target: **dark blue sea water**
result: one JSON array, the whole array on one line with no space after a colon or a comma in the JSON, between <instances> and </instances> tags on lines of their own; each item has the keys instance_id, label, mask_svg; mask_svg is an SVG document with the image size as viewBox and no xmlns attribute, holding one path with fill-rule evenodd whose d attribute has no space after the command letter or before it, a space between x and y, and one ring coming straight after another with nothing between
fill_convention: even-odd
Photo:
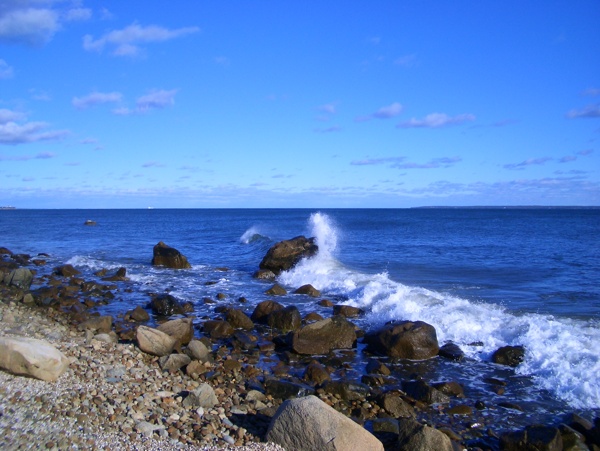
<instances>
[{"instance_id":1,"label":"dark blue sea water","mask_svg":"<svg viewBox=\"0 0 600 451\"><path fill-rule=\"evenodd\" d=\"M106 311L116 314L137 305L146 306L149 292L169 291L184 301L194 301L199 317L213 314L201 299L225 292L228 302L236 303L240 295L249 299L245 307L250 313L256 303L269 298L263 293L271 285L251 278L265 253L273 243L300 235L315 236L320 248L318 256L279 276L279 282L292 290L309 282L329 298L364 308L367 314L356 322L366 330L394 319L422 320L436 326L439 342L454 341L472 358L469 364L430 363L423 369L431 379L459 378L467 388L467 399L484 399L491 403L498 401L482 381L487 376L503 377L516 381L503 397L525 404L527 413L513 412L518 424L520 415L541 419L571 409L598 415L600 401L600 208L436 208L386 210L253 210L20 210L0 211L0 244L18 253L50 253L52 267L68 261L89 277L100 268L116 269L124 265L136 287L131 293L121 292ZM180 250L194 266L191 270L175 271L151 267L152 247L160 240ZM526 361L513 372L489 363L492 352L503 345L525 345ZM314 311L328 315L312 298L289 294L276 300L285 304L297 304L303 313ZM86 219L96 220L97 226L83 226Z\"/></svg>"}]
</instances>

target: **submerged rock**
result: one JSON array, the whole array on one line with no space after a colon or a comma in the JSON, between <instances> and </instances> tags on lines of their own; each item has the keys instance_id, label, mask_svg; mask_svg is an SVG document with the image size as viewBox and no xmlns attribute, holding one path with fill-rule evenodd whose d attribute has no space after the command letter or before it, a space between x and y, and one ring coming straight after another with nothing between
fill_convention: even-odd
<instances>
[{"instance_id":1,"label":"submerged rock","mask_svg":"<svg viewBox=\"0 0 600 451\"><path fill-rule=\"evenodd\" d=\"M498 349L492 356L492 361L495 363L509 366L514 367L518 366L524 359L525 353L525 348L522 346L505 346Z\"/></svg>"}]
</instances>

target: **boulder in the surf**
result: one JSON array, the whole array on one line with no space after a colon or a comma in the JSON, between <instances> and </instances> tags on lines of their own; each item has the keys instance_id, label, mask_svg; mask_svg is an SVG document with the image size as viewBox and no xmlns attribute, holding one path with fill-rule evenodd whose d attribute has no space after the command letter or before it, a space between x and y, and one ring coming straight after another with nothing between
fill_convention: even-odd
<instances>
[{"instance_id":1,"label":"boulder in the surf","mask_svg":"<svg viewBox=\"0 0 600 451\"><path fill-rule=\"evenodd\" d=\"M184 314L184 308L182 304L173 296L168 294L161 294L154 297L149 305L154 314L161 316L168 316L180 314Z\"/></svg>"},{"instance_id":2,"label":"boulder in the surf","mask_svg":"<svg viewBox=\"0 0 600 451\"><path fill-rule=\"evenodd\" d=\"M514 367L518 366L524 359L525 353L525 348L522 346L505 346L498 349L492 356L492 362L499 364Z\"/></svg>"},{"instance_id":3,"label":"boulder in the surf","mask_svg":"<svg viewBox=\"0 0 600 451\"><path fill-rule=\"evenodd\" d=\"M271 270L273 273L278 274L293 267L302 259L314 256L318 252L318 247L315 242L315 238L307 238L303 236L299 236L292 239L279 242L271 247L259 265L260 269Z\"/></svg>"},{"instance_id":4,"label":"boulder in the surf","mask_svg":"<svg viewBox=\"0 0 600 451\"><path fill-rule=\"evenodd\" d=\"M186 257L176 249L171 247L161 241L154 246L153 251L152 265L157 266L162 266L175 269L186 269L191 267Z\"/></svg>"},{"instance_id":5,"label":"boulder in the surf","mask_svg":"<svg viewBox=\"0 0 600 451\"><path fill-rule=\"evenodd\" d=\"M356 334L354 325L341 316L337 315L336 316L318 321L305 326L301 329L293 334L292 339L292 348L297 354L312 355L319 355L326 354L335 349L351 349L356 341Z\"/></svg>"},{"instance_id":6,"label":"boulder in the surf","mask_svg":"<svg viewBox=\"0 0 600 451\"><path fill-rule=\"evenodd\" d=\"M436 331L432 325L421 321L401 321L387 324L379 330L365 334L364 341L367 345L366 351L374 354L387 356L395 358L418 360L424 360L437 356L439 349Z\"/></svg>"}]
</instances>

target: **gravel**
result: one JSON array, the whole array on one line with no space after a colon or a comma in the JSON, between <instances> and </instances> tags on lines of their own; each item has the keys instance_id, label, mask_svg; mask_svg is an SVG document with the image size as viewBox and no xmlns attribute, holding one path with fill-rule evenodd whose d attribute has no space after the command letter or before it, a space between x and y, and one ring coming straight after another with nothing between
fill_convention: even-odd
<instances>
[{"instance_id":1,"label":"gravel","mask_svg":"<svg viewBox=\"0 0 600 451\"><path fill-rule=\"evenodd\" d=\"M78 449L169 450L185 449L212 450L265 450L280 451L284 449L274 444L259 443L260 439L238 425L227 416L228 411L252 410L250 404L242 406L244 395L235 390L235 381L226 381L214 387L220 402L213 408L206 409L183 406L182 400L186 393L198 387L202 383L181 373L161 372L157 359L142 352L132 344L102 342L68 324L64 316L50 309L38 310L13 302L0 302L0 336L22 336L47 340L71 360L70 368L55 382L47 382L0 372L0 448L4 450L46 449L51 450Z\"/></svg>"}]
</instances>

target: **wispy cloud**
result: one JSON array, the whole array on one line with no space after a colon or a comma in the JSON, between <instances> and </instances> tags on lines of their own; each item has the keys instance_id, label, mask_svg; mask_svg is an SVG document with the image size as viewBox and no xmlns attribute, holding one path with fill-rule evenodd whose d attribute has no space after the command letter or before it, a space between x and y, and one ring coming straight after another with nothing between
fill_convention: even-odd
<instances>
[{"instance_id":1,"label":"wispy cloud","mask_svg":"<svg viewBox=\"0 0 600 451\"><path fill-rule=\"evenodd\" d=\"M592 104L580 109L574 109L568 112L566 116L569 118L596 118L600 117L600 104Z\"/></svg>"},{"instance_id":2,"label":"wispy cloud","mask_svg":"<svg viewBox=\"0 0 600 451\"><path fill-rule=\"evenodd\" d=\"M333 102L325 104L321 105L316 109L319 111L323 113L330 114L336 114L337 110L337 104Z\"/></svg>"},{"instance_id":3,"label":"wispy cloud","mask_svg":"<svg viewBox=\"0 0 600 451\"><path fill-rule=\"evenodd\" d=\"M542 165L549 161L553 159L550 157L542 157L540 158L533 158L525 160L519 163L506 164L503 166L505 169L516 170L522 170L529 166L536 165Z\"/></svg>"},{"instance_id":4,"label":"wispy cloud","mask_svg":"<svg viewBox=\"0 0 600 451\"><path fill-rule=\"evenodd\" d=\"M93 92L83 97L74 97L72 100L72 104L75 108L80 109L84 109L101 104L108 103L119 103L122 99L122 94L118 92L111 92L107 93L97 92Z\"/></svg>"},{"instance_id":5,"label":"wispy cloud","mask_svg":"<svg viewBox=\"0 0 600 451\"><path fill-rule=\"evenodd\" d=\"M14 72L13 68L6 63L3 59L0 59L0 79L5 79L12 78L14 74Z\"/></svg>"},{"instance_id":6,"label":"wispy cloud","mask_svg":"<svg viewBox=\"0 0 600 451\"><path fill-rule=\"evenodd\" d=\"M26 122L26 114L5 109L0 110L0 144L14 145L49 140L56 140L64 138L69 132L65 130L46 131L49 125L45 122Z\"/></svg>"},{"instance_id":7,"label":"wispy cloud","mask_svg":"<svg viewBox=\"0 0 600 451\"><path fill-rule=\"evenodd\" d=\"M197 27L185 27L171 30L163 27L154 25L146 26L142 26L135 23L120 30L113 30L96 39L91 35L85 35L83 39L83 46L85 50L101 52L106 47L111 47L113 56L138 56L142 49L142 45L151 43L164 42L183 36L199 32L201 30Z\"/></svg>"},{"instance_id":8,"label":"wispy cloud","mask_svg":"<svg viewBox=\"0 0 600 451\"><path fill-rule=\"evenodd\" d=\"M87 8L76 7L68 10L64 15L64 20L68 22L79 22L89 20L92 16L92 10Z\"/></svg>"},{"instance_id":9,"label":"wispy cloud","mask_svg":"<svg viewBox=\"0 0 600 451\"><path fill-rule=\"evenodd\" d=\"M428 115L423 119L419 119L413 118L408 121L402 122L397 125L398 128L438 128L453 125L458 125L475 120L475 116L472 114L462 114L454 116L450 116L444 113L433 113Z\"/></svg>"},{"instance_id":10,"label":"wispy cloud","mask_svg":"<svg viewBox=\"0 0 600 451\"><path fill-rule=\"evenodd\" d=\"M426 169L445 168L450 167L457 163L462 161L462 158L458 157L441 157L432 159L425 163L421 163L407 162L405 156L400 156L398 157L393 157L371 158L353 161L349 164L358 166L373 165L386 165L392 168L401 169Z\"/></svg>"},{"instance_id":11,"label":"wispy cloud","mask_svg":"<svg viewBox=\"0 0 600 451\"><path fill-rule=\"evenodd\" d=\"M591 155L594 151L593 149L584 149L586 150L578 151L577 153L578 155L585 156Z\"/></svg>"},{"instance_id":12,"label":"wispy cloud","mask_svg":"<svg viewBox=\"0 0 600 451\"><path fill-rule=\"evenodd\" d=\"M406 67L413 67L417 65L418 61L416 55L412 54L408 55L404 55L395 59L394 64L399 66Z\"/></svg>"},{"instance_id":13,"label":"wispy cloud","mask_svg":"<svg viewBox=\"0 0 600 451\"><path fill-rule=\"evenodd\" d=\"M342 131L342 127L338 125L334 125L334 126L322 128L316 128L314 131L318 133L333 133Z\"/></svg>"},{"instance_id":14,"label":"wispy cloud","mask_svg":"<svg viewBox=\"0 0 600 451\"><path fill-rule=\"evenodd\" d=\"M151 161L143 164L142 163L142 167L146 168L155 167L165 167L166 165L162 163L155 161Z\"/></svg>"},{"instance_id":15,"label":"wispy cloud","mask_svg":"<svg viewBox=\"0 0 600 451\"><path fill-rule=\"evenodd\" d=\"M178 90L174 89L175 90L153 90L147 94L139 97L136 101L136 107L132 109L125 107L118 108L112 111L115 115L127 115L144 114L149 112L152 110L167 108L175 103L174 98Z\"/></svg>"},{"instance_id":16,"label":"wispy cloud","mask_svg":"<svg viewBox=\"0 0 600 451\"><path fill-rule=\"evenodd\" d=\"M29 155L7 156L0 155L0 161L28 161L34 159L48 159L56 157L55 153L47 152L43 152L37 154L33 156Z\"/></svg>"},{"instance_id":17,"label":"wispy cloud","mask_svg":"<svg viewBox=\"0 0 600 451\"><path fill-rule=\"evenodd\" d=\"M588 96L592 96L592 97L596 96L600 96L600 88L590 88L583 91L583 95Z\"/></svg>"},{"instance_id":18,"label":"wispy cloud","mask_svg":"<svg viewBox=\"0 0 600 451\"><path fill-rule=\"evenodd\" d=\"M355 119L356 122L362 122L367 121L374 118L377 119L387 119L395 117L399 115L403 110L403 106L397 102L392 103L392 104L384 106L380 108L374 112L368 115L360 116Z\"/></svg>"}]
</instances>

